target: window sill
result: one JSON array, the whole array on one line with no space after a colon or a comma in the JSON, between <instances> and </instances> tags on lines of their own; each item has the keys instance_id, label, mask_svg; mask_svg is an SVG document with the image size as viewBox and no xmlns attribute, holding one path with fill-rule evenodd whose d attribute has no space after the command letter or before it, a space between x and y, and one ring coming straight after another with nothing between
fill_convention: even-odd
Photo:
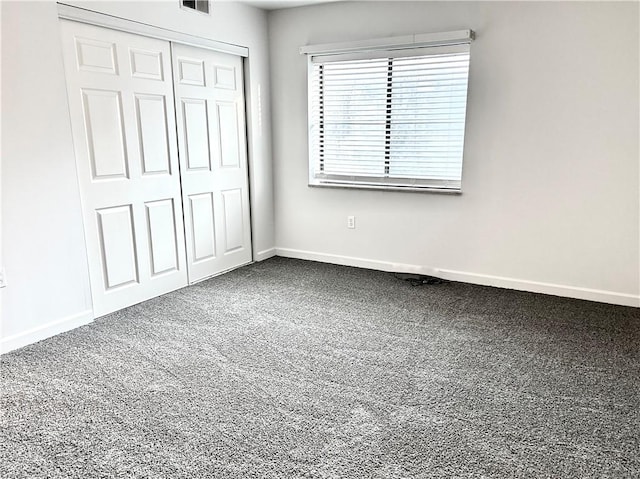
<instances>
[{"instance_id":1,"label":"window sill","mask_svg":"<svg viewBox=\"0 0 640 479\"><path fill-rule=\"evenodd\" d=\"M309 183L308 186L312 188L329 188L352 189L375 190L425 193L431 193L453 195L461 195L462 191L458 189L447 188L427 187L395 186L358 184L338 183Z\"/></svg>"}]
</instances>

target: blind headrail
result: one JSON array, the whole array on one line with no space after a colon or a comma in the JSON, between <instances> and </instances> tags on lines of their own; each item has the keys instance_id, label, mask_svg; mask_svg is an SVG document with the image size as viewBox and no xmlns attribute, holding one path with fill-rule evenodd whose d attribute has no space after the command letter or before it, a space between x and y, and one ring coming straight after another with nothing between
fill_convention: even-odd
<instances>
[{"instance_id":1,"label":"blind headrail","mask_svg":"<svg viewBox=\"0 0 640 479\"><path fill-rule=\"evenodd\" d=\"M475 32L469 29L446 32L416 34L378 39L347 42L310 45L300 47L300 54L310 55L308 56L357 52L387 50L433 46L442 46L469 43L475 39Z\"/></svg>"}]
</instances>

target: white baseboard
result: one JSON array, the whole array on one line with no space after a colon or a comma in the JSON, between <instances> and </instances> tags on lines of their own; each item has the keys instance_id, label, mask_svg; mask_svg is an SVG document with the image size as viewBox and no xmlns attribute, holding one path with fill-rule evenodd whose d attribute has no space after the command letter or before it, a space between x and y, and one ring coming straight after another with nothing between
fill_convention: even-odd
<instances>
[{"instance_id":1,"label":"white baseboard","mask_svg":"<svg viewBox=\"0 0 640 479\"><path fill-rule=\"evenodd\" d=\"M504 288L600 302L627 306L640 307L640 295L636 295L564 285L473 273L415 265L389 262L346 256L321 253L285 248L275 248L278 256L372 269L382 271L421 274L438 277L444 279L474 284Z\"/></svg>"},{"instance_id":2,"label":"white baseboard","mask_svg":"<svg viewBox=\"0 0 640 479\"><path fill-rule=\"evenodd\" d=\"M90 323L93 321L93 311L87 310L72 316L58 320L50 322L41 326L4 338L0 339L0 355L8 352L37 342Z\"/></svg>"},{"instance_id":3,"label":"white baseboard","mask_svg":"<svg viewBox=\"0 0 640 479\"><path fill-rule=\"evenodd\" d=\"M435 275L435 269L427 267L400 263L395 263L348 256L321 253L285 248L276 248L276 255L284 257L308 260L341 265L350 266L389 272L395 272L410 273L428 275Z\"/></svg>"},{"instance_id":4,"label":"white baseboard","mask_svg":"<svg viewBox=\"0 0 640 479\"><path fill-rule=\"evenodd\" d=\"M265 260L270 258L276 256L276 247L257 252L254 259L257 262Z\"/></svg>"},{"instance_id":5,"label":"white baseboard","mask_svg":"<svg viewBox=\"0 0 640 479\"><path fill-rule=\"evenodd\" d=\"M436 276L450 280L476 284L552 295L627 306L640 307L640 296L610 291L578 287L496 276L479 274L443 269L437 269Z\"/></svg>"}]
</instances>

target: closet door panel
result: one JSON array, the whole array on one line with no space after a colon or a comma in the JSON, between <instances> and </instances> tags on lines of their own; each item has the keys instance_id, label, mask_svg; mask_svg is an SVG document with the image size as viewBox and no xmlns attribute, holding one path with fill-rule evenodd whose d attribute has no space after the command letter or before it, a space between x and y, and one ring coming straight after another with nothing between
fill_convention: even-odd
<instances>
[{"instance_id":1,"label":"closet door panel","mask_svg":"<svg viewBox=\"0 0 640 479\"><path fill-rule=\"evenodd\" d=\"M169 42L61 19L63 50L71 119L89 260L92 295L95 317L101 316L187 285L187 272L173 92L171 72L171 51Z\"/></svg>"},{"instance_id":2,"label":"closet door panel","mask_svg":"<svg viewBox=\"0 0 640 479\"><path fill-rule=\"evenodd\" d=\"M185 211L185 228L189 282L192 283L252 261L251 242L244 94L243 90L242 59L236 56L178 44L172 44L174 81L182 181L183 206Z\"/></svg>"}]
</instances>

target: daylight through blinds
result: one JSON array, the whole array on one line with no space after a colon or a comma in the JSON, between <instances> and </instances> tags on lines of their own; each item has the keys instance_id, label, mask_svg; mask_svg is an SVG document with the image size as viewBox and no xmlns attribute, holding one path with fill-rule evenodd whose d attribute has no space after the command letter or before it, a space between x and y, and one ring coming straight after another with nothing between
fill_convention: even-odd
<instances>
[{"instance_id":1,"label":"daylight through blinds","mask_svg":"<svg viewBox=\"0 0 640 479\"><path fill-rule=\"evenodd\" d=\"M469 44L455 46L422 48L405 53L386 53L314 57L311 64L309 88L310 100L310 122L311 182L317 184L343 183L361 185L460 189L461 178L469 64Z\"/></svg>"}]
</instances>

